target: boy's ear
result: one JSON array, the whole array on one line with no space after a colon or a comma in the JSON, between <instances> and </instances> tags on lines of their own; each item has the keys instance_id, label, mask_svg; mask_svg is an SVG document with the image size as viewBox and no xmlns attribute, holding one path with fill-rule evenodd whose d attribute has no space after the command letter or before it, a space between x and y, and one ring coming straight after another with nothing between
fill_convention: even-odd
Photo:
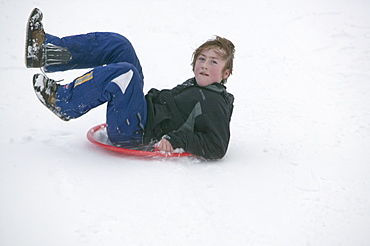
<instances>
[{"instance_id":1,"label":"boy's ear","mask_svg":"<svg viewBox=\"0 0 370 246\"><path fill-rule=\"evenodd\" d=\"M226 69L223 73L223 74L222 78L225 79L227 79L230 75L230 69Z\"/></svg>"}]
</instances>

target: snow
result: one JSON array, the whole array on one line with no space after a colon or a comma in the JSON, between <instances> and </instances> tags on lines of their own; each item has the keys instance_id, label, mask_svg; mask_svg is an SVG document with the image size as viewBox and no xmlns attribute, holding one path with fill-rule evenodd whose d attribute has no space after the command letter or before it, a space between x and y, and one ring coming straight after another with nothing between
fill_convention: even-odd
<instances>
[{"instance_id":1,"label":"snow","mask_svg":"<svg viewBox=\"0 0 370 246\"><path fill-rule=\"evenodd\" d=\"M185 1L148 0L126 1L71 1L22 0L0 2L1 47L0 74L1 83L0 100L1 129L0 150L0 246L30 245L229 245L349 245L370 246L369 228L370 224L370 16L370 2L366 0L350 0L220 1L189 0ZM227 155L220 161L204 162L191 158L169 159L149 159L124 156L106 151L88 142L85 135L91 127L105 122L105 106L95 109L80 119L63 122L41 105L32 88L32 76L40 70L24 68L25 25L30 12L35 5L44 12L44 26L47 32L61 36L97 31L113 31L125 35L132 41L144 67L146 91L152 88L171 88L191 77L191 54L196 47L214 35L224 36L233 41L237 49L233 74L228 81L228 90L236 96L235 108L231 124L232 138ZM86 71L79 71L50 74L51 78L69 82Z\"/></svg>"}]
</instances>

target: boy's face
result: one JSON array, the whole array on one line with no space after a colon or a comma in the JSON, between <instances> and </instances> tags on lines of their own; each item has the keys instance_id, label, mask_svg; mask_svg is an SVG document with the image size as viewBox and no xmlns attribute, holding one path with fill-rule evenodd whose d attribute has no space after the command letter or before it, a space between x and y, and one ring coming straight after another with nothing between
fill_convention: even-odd
<instances>
[{"instance_id":1,"label":"boy's face","mask_svg":"<svg viewBox=\"0 0 370 246\"><path fill-rule=\"evenodd\" d=\"M203 50L197 58L195 63L194 70L195 78L199 86L203 86L202 87L210 85L214 83L220 83L222 80L227 78L230 74L230 70L223 71L226 63L215 51L214 49L209 49L207 50Z\"/></svg>"}]
</instances>

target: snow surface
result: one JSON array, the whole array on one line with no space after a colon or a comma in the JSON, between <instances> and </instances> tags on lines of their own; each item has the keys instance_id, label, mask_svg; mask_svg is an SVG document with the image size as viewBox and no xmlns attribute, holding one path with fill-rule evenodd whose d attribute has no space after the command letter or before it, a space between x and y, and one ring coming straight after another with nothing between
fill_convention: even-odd
<instances>
[{"instance_id":1,"label":"snow surface","mask_svg":"<svg viewBox=\"0 0 370 246\"><path fill-rule=\"evenodd\" d=\"M1 83L0 112L1 117L0 162L0 246L79 245L306 245L370 245L370 14L370 0L291 0L279 1L265 0L213 1L191 0L182 1L148 0L122 1L118 0L88 1L0 0L1 49L0 74ZM221 161L203 162L191 158L175 159L146 159L124 156L101 149L87 141L85 134L92 127L105 121L105 106L99 107L78 120L63 122L42 106L32 90L32 77L39 69L26 69L24 63L25 26L30 12L35 5L44 12L44 26L47 32L61 36L97 31L114 31L125 35L132 41L141 60L145 72L146 91L152 88L171 88L192 76L190 64L193 49L214 35L228 37L236 46L235 70L228 83L228 89L236 96L235 109L231 124L232 138L227 155ZM68 83L86 70L51 74L52 79L64 79Z\"/></svg>"}]
</instances>

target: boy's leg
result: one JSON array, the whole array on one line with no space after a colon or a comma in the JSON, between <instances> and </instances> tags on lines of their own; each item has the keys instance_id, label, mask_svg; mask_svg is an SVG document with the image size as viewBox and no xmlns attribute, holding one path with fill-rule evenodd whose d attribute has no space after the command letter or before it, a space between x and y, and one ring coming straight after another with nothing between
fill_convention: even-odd
<instances>
[{"instance_id":1,"label":"boy's leg","mask_svg":"<svg viewBox=\"0 0 370 246\"><path fill-rule=\"evenodd\" d=\"M51 43L58 46L67 48L72 53L72 59L67 64L46 66L44 71L49 72L63 71L71 69L92 68L109 64L121 62L126 62L134 65L143 79L143 75L141 66L139 60L133 47L129 40L120 34L108 32L97 32L80 35L70 36L61 38L48 34L46 34L45 44Z\"/></svg>"},{"instance_id":2,"label":"boy's leg","mask_svg":"<svg viewBox=\"0 0 370 246\"><path fill-rule=\"evenodd\" d=\"M45 33L42 22L43 16L42 12L36 7L31 13L27 23L26 44L25 54L26 58L26 66L31 68L34 67L44 67L46 72L50 72L63 71L71 69L84 68L92 68L113 63L126 62L133 64L136 68L143 80L143 75L141 66L134 49L128 39L117 33L105 32L98 32L61 38Z\"/></svg>"},{"instance_id":3,"label":"boy's leg","mask_svg":"<svg viewBox=\"0 0 370 246\"><path fill-rule=\"evenodd\" d=\"M92 109L108 101L106 119L108 135L113 144L131 144L133 141L140 142L146 121L147 107L143 91L143 81L138 71L132 64L126 63L118 63L105 66L101 66L94 69L73 81L72 83L59 87L56 94L56 107L59 111L59 114L68 119L78 118Z\"/></svg>"}]
</instances>

